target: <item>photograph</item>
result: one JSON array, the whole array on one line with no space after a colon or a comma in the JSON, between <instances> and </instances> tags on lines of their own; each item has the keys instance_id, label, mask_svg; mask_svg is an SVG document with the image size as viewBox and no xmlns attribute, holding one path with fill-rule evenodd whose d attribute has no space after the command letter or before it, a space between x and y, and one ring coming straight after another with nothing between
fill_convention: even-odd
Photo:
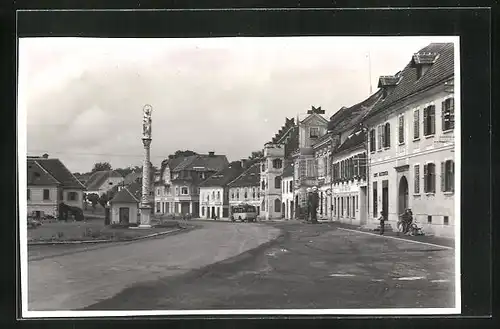
<instances>
[{"instance_id":1,"label":"photograph","mask_svg":"<svg viewBox=\"0 0 500 329\"><path fill-rule=\"evenodd\" d=\"M18 39L18 113L19 217L21 312L24 318L165 315L456 315L461 313L460 251L460 36L387 36L308 36L139 38L85 37L22 37Z\"/></svg>"}]
</instances>

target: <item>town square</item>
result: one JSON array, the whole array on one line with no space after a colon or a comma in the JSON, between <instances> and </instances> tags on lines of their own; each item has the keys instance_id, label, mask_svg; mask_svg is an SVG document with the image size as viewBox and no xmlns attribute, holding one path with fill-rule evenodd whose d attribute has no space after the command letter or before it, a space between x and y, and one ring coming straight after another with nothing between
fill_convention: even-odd
<instances>
[{"instance_id":1,"label":"town square","mask_svg":"<svg viewBox=\"0 0 500 329\"><path fill-rule=\"evenodd\" d=\"M336 38L219 38L166 40L100 40L73 38L64 41L21 40L20 51L27 111L26 201L20 240L26 244L26 305L28 311L116 311L333 310L374 310L414 314L419 312L456 313L460 306L456 250L460 222L455 171L456 153L455 138L460 126L455 76L458 54L453 37L368 37ZM46 76L56 77L46 84Z\"/></svg>"}]
</instances>

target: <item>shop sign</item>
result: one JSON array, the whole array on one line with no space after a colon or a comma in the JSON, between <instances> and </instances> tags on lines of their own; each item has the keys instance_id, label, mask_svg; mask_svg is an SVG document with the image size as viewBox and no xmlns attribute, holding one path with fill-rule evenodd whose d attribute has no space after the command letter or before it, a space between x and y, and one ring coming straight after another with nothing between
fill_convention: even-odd
<instances>
[{"instance_id":1,"label":"shop sign","mask_svg":"<svg viewBox=\"0 0 500 329\"><path fill-rule=\"evenodd\" d=\"M379 177L386 176L388 175L388 171L382 171L384 172L374 173L374 177Z\"/></svg>"}]
</instances>

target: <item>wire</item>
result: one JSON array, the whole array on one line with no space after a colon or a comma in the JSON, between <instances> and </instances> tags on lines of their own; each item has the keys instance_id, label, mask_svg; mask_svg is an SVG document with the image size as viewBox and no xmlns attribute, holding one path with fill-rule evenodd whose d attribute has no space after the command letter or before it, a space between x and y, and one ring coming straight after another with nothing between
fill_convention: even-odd
<instances>
[{"instance_id":1,"label":"wire","mask_svg":"<svg viewBox=\"0 0 500 329\"><path fill-rule=\"evenodd\" d=\"M44 154L42 153L53 154L67 155L84 156L101 156L122 157L132 157L143 158L144 156L143 154L139 155L131 154L123 154L101 153L90 153L68 152L61 152L59 151L49 152L46 150L28 150L28 153L39 153ZM153 158L160 158L165 159L169 156L167 156L154 155L149 157Z\"/></svg>"}]
</instances>

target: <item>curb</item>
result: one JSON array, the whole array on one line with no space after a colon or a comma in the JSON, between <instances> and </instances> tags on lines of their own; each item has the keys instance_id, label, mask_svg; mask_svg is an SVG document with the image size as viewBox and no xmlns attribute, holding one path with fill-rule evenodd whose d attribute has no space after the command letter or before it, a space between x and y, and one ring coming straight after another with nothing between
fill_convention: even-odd
<instances>
[{"instance_id":1,"label":"curb","mask_svg":"<svg viewBox=\"0 0 500 329\"><path fill-rule=\"evenodd\" d=\"M70 241L42 241L28 242L28 246L43 245L63 245L86 244L103 244L123 242L128 242L140 240L175 233L186 230L188 231L194 229L194 225L193 227L184 228L180 228L173 230L155 233L149 235L136 237L131 239L123 240L92 240Z\"/></svg>"}]
</instances>

